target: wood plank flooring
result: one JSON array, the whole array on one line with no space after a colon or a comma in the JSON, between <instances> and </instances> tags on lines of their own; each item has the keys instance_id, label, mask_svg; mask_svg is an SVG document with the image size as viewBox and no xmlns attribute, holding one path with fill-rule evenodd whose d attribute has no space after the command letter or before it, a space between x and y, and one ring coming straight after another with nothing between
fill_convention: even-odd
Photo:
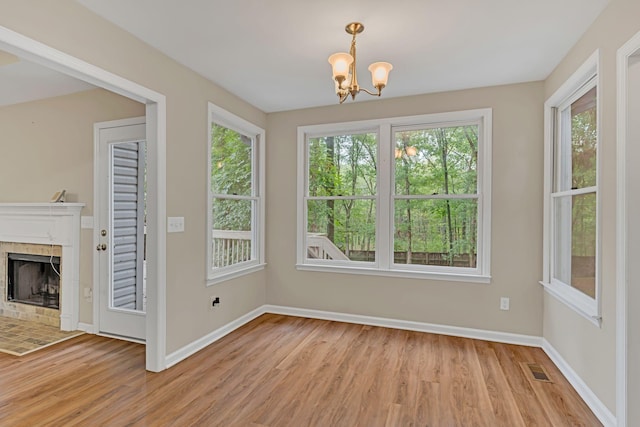
<instances>
[{"instance_id":1,"label":"wood plank flooring","mask_svg":"<svg viewBox=\"0 0 640 427\"><path fill-rule=\"evenodd\" d=\"M244 426L263 427L286 426L488 426L600 426L599 422L557 369L540 349L407 331L267 314L253 321L161 374L144 372L144 346L91 335L83 335L23 357L0 354L0 426ZM527 370L526 363L538 363L545 368L552 382L536 382Z\"/></svg>"}]
</instances>

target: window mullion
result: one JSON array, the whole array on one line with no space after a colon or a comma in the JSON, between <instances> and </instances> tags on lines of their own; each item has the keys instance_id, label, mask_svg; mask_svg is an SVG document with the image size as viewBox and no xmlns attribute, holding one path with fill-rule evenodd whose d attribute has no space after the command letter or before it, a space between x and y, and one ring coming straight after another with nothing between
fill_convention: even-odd
<instances>
[{"instance_id":1,"label":"window mullion","mask_svg":"<svg viewBox=\"0 0 640 427\"><path fill-rule=\"evenodd\" d=\"M393 234L394 230L393 217L393 202L392 198L393 192L392 183L392 179L394 172L394 165L392 153L393 147L391 124L385 123L380 125L378 137L378 157L377 186L378 190L377 201L377 244L376 260L380 269L389 269L393 258Z\"/></svg>"},{"instance_id":2,"label":"window mullion","mask_svg":"<svg viewBox=\"0 0 640 427\"><path fill-rule=\"evenodd\" d=\"M486 272L490 271L491 259L491 198L492 187L491 183L492 169L492 112L490 111L478 122L478 138L477 145L478 149L477 172L477 192L479 196L477 203L477 219L478 217L476 252L477 256L476 264L476 268L482 272Z\"/></svg>"}]
</instances>

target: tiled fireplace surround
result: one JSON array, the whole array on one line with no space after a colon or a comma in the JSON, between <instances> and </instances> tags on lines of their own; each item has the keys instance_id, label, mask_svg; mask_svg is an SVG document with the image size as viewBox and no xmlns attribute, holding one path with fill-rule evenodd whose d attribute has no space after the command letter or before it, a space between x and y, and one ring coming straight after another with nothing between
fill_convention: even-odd
<instances>
[{"instance_id":1,"label":"tiled fireplace surround","mask_svg":"<svg viewBox=\"0 0 640 427\"><path fill-rule=\"evenodd\" d=\"M76 330L78 326L79 280L80 211L85 204L73 203L0 203L0 315L35 321L59 327L63 330L69 331ZM7 252L50 256L48 255L60 256L61 264L60 297L60 310L9 302L6 298L7 284Z\"/></svg>"},{"instance_id":2,"label":"tiled fireplace surround","mask_svg":"<svg viewBox=\"0 0 640 427\"><path fill-rule=\"evenodd\" d=\"M33 321L53 326L60 327L60 310L13 302L7 300L7 282L8 254L12 253L36 255L51 256L61 256L61 246L57 245L45 245L29 243L20 243L0 241L0 316L9 317ZM61 282L64 280L61 273Z\"/></svg>"}]
</instances>

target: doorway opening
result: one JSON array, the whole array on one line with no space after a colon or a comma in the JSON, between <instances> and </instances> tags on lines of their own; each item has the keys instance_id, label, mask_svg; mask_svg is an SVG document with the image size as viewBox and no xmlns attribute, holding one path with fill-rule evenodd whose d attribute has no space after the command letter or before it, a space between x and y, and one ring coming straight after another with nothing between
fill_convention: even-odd
<instances>
[{"instance_id":1,"label":"doorway opening","mask_svg":"<svg viewBox=\"0 0 640 427\"><path fill-rule=\"evenodd\" d=\"M146 135L148 159L147 206L147 240L149 249L147 253L148 271L146 333L146 369L152 371L160 371L166 368L166 305L166 235L166 103L165 96L119 76L29 38L0 25L0 49L17 56L126 97L144 104L146 108Z\"/></svg>"}]
</instances>

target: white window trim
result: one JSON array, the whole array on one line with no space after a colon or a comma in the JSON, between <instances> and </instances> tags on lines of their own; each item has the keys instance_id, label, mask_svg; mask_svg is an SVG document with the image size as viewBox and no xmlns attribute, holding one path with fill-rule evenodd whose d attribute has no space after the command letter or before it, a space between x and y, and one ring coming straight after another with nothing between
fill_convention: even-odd
<instances>
[{"instance_id":1,"label":"white window trim","mask_svg":"<svg viewBox=\"0 0 640 427\"><path fill-rule=\"evenodd\" d=\"M491 279L490 273L491 259L491 196L492 108L451 112L330 124L298 126L297 168L297 258L296 269L303 270L399 277L478 283L489 283ZM479 123L478 166L477 172L478 190L478 212L480 219L478 223L478 260L476 269L448 267L403 265L393 264L391 255L393 251L393 228L390 216L393 197L391 186L393 169L393 151L395 147L391 144L392 128L412 126L443 126L474 122ZM307 224L305 204L305 196L307 188L307 138L339 134L344 133L374 132L378 134L378 176L376 201L377 217L377 231L376 235L377 251L375 262L347 262L306 259L306 244Z\"/></svg>"},{"instance_id":2,"label":"white window trim","mask_svg":"<svg viewBox=\"0 0 640 427\"><path fill-rule=\"evenodd\" d=\"M265 187L265 130L237 116L214 104L209 101L208 106L207 126L208 146L206 162L207 166L207 200L206 257L206 285L209 286L261 270L265 267L265 241L264 237L265 223L264 201ZM211 209L212 204L211 179L211 132L213 123L223 126L254 138L254 151L252 171L254 182L257 180L254 197L256 207L252 220L252 248L255 252L253 260L215 269L212 265L212 235L211 231L213 221Z\"/></svg>"},{"instance_id":3,"label":"white window trim","mask_svg":"<svg viewBox=\"0 0 640 427\"><path fill-rule=\"evenodd\" d=\"M562 302L598 327L601 325L601 207L600 187L602 154L601 146L602 142L601 135L601 101L602 83L599 71L600 53L597 49L552 96L547 99L544 108L544 163L543 248L543 279L540 283L544 286L545 291ZM593 192L595 187L596 199L596 283L595 298L591 298L578 290L553 278L552 274L554 258L552 234L554 227L552 211L553 207L553 198L563 194L559 192L553 193L554 171L554 144L556 137L555 115L557 110L592 80L594 76L597 89L597 136L596 185L582 190L574 190L566 192L572 194Z\"/></svg>"}]
</instances>

